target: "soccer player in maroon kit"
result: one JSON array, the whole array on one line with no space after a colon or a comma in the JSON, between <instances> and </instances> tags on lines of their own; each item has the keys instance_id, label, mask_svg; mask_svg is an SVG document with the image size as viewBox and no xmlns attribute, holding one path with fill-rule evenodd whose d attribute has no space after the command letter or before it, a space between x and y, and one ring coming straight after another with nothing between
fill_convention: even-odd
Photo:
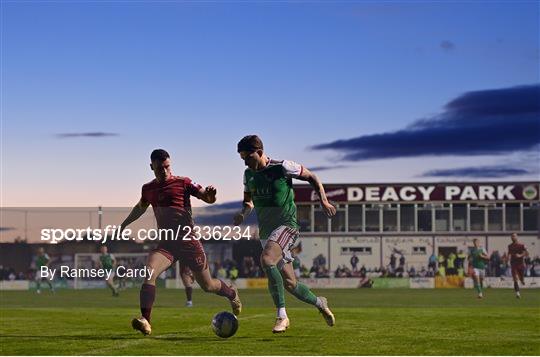
<instances>
[{"instance_id":1,"label":"soccer player in maroon kit","mask_svg":"<svg viewBox=\"0 0 540 357\"><path fill-rule=\"evenodd\" d=\"M511 236L512 243L508 247L508 253L510 258L511 270L514 283L514 289L516 293L516 298L521 298L520 294L519 281L524 285L524 280L525 264L524 259L528 254L528 252L523 244L518 241L517 234L513 233Z\"/></svg>"},{"instance_id":2,"label":"soccer player in maroon kit","mask_svg":"<svg viewBox=\"0 0 540 357\"><path fill-rule=\"evenodd\" d=\"M133 319L132 324L133 328L148 336L151 332L151 312L155 297L155 279L178 259L182 266L187 266L193 273L195 279L204 291L209 292L229 298L234 315L239 315L242 307L236 288L228 286L222 281L211 277L202 243L191 235L189 240L184 240L184 234L194 227L191 210L190 195L210 204L216 201L216 190L212 185L204 188L185 177L173 176L171 172L171 162L169 154L165 150L157 149L151 153L151 162L150 166L155 175L155 180L143 185L141 198L121 225L121 231L144 214L149 205L152 205L159 229L172 229L175 233L179 228L181 233L177 240L167 239L161 239L157 248L149 254L146 264L146 269L153 269L153 274L142 284L140 292L140 306L142 317Z\"/></svg>"}]
</instances>

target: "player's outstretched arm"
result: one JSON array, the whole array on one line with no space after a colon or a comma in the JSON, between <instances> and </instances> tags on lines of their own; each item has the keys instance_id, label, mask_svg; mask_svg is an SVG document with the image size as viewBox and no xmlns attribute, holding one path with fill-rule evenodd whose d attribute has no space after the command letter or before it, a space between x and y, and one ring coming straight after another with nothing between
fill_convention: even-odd
<instances>
[{"instance_id":1,"label":"player's outstretched arm","mask_svg":"<svg viewBox=\"0 0 540 357\"><path fill-rule=\"evenodd\" d=\"M254 206L253 204L252 197L250 192L244 192L243 206L241 211L234 216L233 221L234 225L239 226L237 225L243 224L242 223L246 217L250 214Z\"/></svg>"},{"instance_id":2,"label":"player's outstretched arm","mask_svg":"<svg viewBox=\"0 0 540 357\"><path fill-rule=\"evenodd\" d=\"M204 188L201 188L198 192L196 196L198 198L207 203L212 204L216 202L216 198L217 190L215 187L211 185Z\"/></svg>"},{"instance_id":3,"label":"player's outstretched arm","mask_svg":"<svg viewBox=\"0 0 540 357\"><path fill-rule=\"evenodd\" d=\"M486 251L485 250L484 248L482 252L480 255L481 258L485 260L490 260L490 257L488 256Z\"/></svg>"},{"instance_id":4,"label":"player's outstretched arm","mask_svg":"<svg viewBox=\"0 0 540 357\"><path fill-rule=\"evenodd\" d=\"M328 200L326 196L324 188L321 182L317 176L306 168L303 166L301 174L297 178L298 180L307 181L315 191L320 199L320 202L323 209L328 217L333 217L336 213L336 209Z\"/></svg>"},{"instance_id":5,"label":"player's outstretched arm","mask_svg":"<svg viewBox=\"0 0 540 357\"><path fill-rule=\"evenodd\" d=\"M142 216L145 212L149 205L149 203L145 202L141 199L133 208L132 210L126 219L122 222L121 227L121 231L122 231L130 224Z\"/></svg>"}]
</instances>

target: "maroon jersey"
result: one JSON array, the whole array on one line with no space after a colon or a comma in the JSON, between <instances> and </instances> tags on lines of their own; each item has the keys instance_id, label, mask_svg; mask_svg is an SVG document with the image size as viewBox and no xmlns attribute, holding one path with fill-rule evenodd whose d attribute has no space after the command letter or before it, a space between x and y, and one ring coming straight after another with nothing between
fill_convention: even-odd
<instances>
[{"instance_id":1,"label":"maroon jersey","mask_svg":"<svg viewBox=\"0 0 540 357\"><path fill-rule=\"evenodd\" d=\"M524 244L520 243L513 243L508 246L508 247L511 263L513 265L523 265L524 263L524 257L519 258L515 256L517 255L515 254L523 254L526 250Z\"/></svg>"},{"instance_id":2,"label":"maroon jersey","mask_svg":"<svg viewBox=\"0 0 540 357\"><path fill-rule=\"evenodd\" d=\"M142 186L142 202L151 204L157 221L158 228L171 229L176 229L180 226L188 226L193 227L192 210L191 211L190 196L195 196L202 187L194 183L187 177L172 176L164 182L160 183L156 179Z\"/></svg>"}]
</instances>

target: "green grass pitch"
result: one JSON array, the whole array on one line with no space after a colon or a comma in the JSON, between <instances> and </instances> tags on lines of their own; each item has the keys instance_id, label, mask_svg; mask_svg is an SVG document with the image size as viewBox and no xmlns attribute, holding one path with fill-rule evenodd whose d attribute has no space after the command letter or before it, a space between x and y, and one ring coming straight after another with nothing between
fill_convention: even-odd
<instances>
[{"instance_id":1,"label":"green grass pitch","mask_svg":"<svg viewBox=\"0 0 540 357\"><path fill-rule=\"evenodd\" d=\"M61 290L52 296L46 289L40 296L30 291L20 292L0 291L0 350L3 355L271 355L456 355L540 355L540 290L524 290L520 301L515 298L512 290L487 289L484 300L476 300L474 290L454 289L419 290L395 289L320 290L316 292L327 297L336 316L337 324L331 328L327 326L315 308L297 301L290 295L286 296L291 326L285 334L273 335L274 310L268 293L264 290L244 290L240 292L244 305L237 334L230 339L222 339L214 335L210 326L211 316L220 311L229 310L228 302L224 298L199 291L194 292L194 308L184 308L184 291L159 288L153 312L153 334L146 337L131 329L130 320L138 314L138 289L123 291L120 297L113 298L108 290Z\"/></svg>"}]
</instances>

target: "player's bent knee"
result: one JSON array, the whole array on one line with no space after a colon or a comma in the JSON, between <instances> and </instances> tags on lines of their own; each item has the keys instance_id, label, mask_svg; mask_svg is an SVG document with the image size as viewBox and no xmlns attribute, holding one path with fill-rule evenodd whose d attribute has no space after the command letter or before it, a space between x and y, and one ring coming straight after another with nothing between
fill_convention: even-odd
<instances>
[{"instance_id":1,"label":"player's bent knee","mask_svg":"<svg viewBox=\"0 0 540 357\"><path fill-rule=\"evenodd\" d=\"M280 258L281 257L275 257L270 253L266 252L262 252L264 253L261 256L261 263L263 266L267 266L276 265Z\"/></svg>"},{"instance_id":2,"label":"player's bent knee","mask_svg":"<svg viewBox=\"0 0 540 357\"><path fill-rule=\"evenodd\" d=\"M291 280L287 279L284 281L285 289L290 292L291 292L295 289L297 284L296 281Z\"/></svg>"}]
</instances>

